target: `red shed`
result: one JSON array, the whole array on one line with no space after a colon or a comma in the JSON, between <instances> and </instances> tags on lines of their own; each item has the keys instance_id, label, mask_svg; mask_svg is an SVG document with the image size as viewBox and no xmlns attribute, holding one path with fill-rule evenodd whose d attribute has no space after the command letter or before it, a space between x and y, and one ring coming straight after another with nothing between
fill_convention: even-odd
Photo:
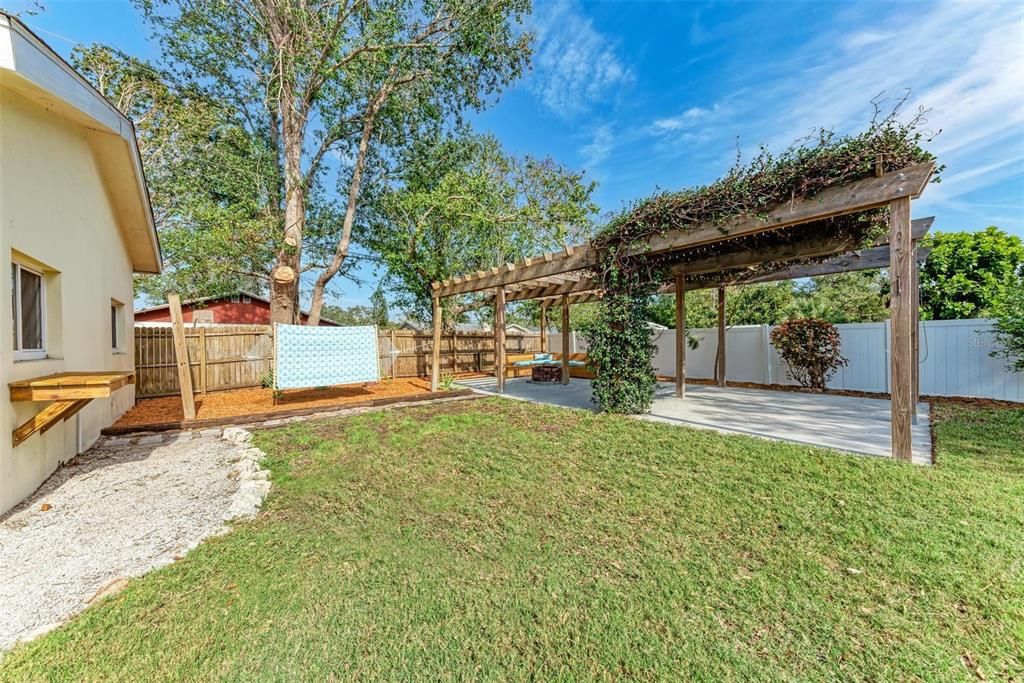
<instances>
[{"instance_id":1,"label":"red shed","mask_svg":"<svg viewBox=\"0 0 1024 683\"><path fill-rule=\"evenodd\" d=\"M183 321L222 324L270 324L270 303L268 299L248 292L241 292L227 296L209 297L182 302ZM135 323L158 322L171 322L168 303L135 311L134 317ZM320 326L339 326L336 322L321 318ZM304 310L301 314L301 319L305 323L309 316Z\"/></svg>"}]
</instances>

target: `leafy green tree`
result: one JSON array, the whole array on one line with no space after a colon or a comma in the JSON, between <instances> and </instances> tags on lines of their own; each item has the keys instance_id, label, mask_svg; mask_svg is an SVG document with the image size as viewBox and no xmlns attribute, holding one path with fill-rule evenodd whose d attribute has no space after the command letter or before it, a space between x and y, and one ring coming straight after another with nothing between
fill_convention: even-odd
<instances>
[{"instance_id":1,"label":"leafy green tree","mask_svg":"<svg viewBox=\"0 0 1024 683\"><path fill-rule=\"evenodd\" d=\"M405 0L334 1L256 0L134 0L158 34L168 63L197 89L241 112L250 132L267 135L277 165L279 184L270 189L280 208L271 291L273 321L294 322L304 250L315 249L310 256L319 269L312 289L309 323L316 324L322 310L325 288L345 266L368 167L384 183L390 158L416 133L460 114L466 107L479 108L521 73L528 60L532 36L518 27L529 8L529 0L440 0L428 3ZM334 172L342 199L341 220L332 224L321 240L309 240L310 194L318 179Z\"/></svg>"},{"instance_id":2,"label":"leafy green tree","mask_svg":"<svg viewBox=\"0 0 1024 683\"><path fill-rule=\"evenodd\" d=\"M380 328L384 328L389 326L389 306L382 287L379 284L371 296L370 301L373 324Z\"/></svg>"},{"instance_id":3,"label":"leafy green tree","mask_svg":"<svg viewBox=\"0 0 1024 683\"><path fill-rule=\"evenodd\" d=\"M784 320L793 300L793 286L791 282L781 282L757 284L726 288L726 317L728 325L776 324ZM717 289L702 289L686 293L686 328L706 328L717 326ZM654 298L651 308L652 321L670 328L675 328L675 308L674 295L659 295Z\"/></svg>"},{"instance_id":4,"label":"leafy green tree","mask_svg":"<svg viewBox=\"0 0 1024 683\"><path fill-rule=\"evenodd\" d=\"M993 357L1005 357L1008 369L1024 373L1024 279L1018 279L1015 283L1008 287L996 307L995 328L995 336L1003 348L992 352Z\"/></svg>"},{"instance_id":5,"label":"leafy green tree","mask_svg":"<svg viewBox=\"0 0 1024 683\"><path fill-rule=\"evenodd\" d=\"M197 298L244 290L261 292L267 289L273 252L269 247L277 222L275 199L267 190L275 184L276 165L266 138L247 129L239 112L197 90L177 83L172 76L143 61L101 44L74 48L70 59L78 71L134 122L166 268L160 276L144 276L136 280L136 291L152 300L165 300L167 292L176 291L186 298Z\"/></svg>"},{"instance_id":6,"label":"leafy green tree","mask_svg":"<svg viewBox=\"0 0 1024 683\"><path fill-rule=\"evenodd\" d=\"M349 307L343 307L335 305L326 305L323 310L323 318L345 325L359 326L376 324L374 317L374 310L370 307L358 305L354 305Z\"/></svg>"},{"instance_id":7,"label":"leafy green tree","mask_svg":"<svg viewBox=\"0 0 1024 683\"><path fill-rule=\"evenodd\" d=\"M1005 296L1008 289L1019 283L1024 262L1024 244L1019 237L1009 234L993 225L980 232L937 233L925 241L932 249L921 271L922 317L938 320L986 317L994 314L996 304Z\"/></svg>"},{"instance_id":8,"label":"leafy green tree","mask_svg":"<svg viewBox=\"0 0 1024 683\"><path fill-rule=\"evenodd\" d=\"M863 322L876 322L888 319L889 315L886 304L888 297L888 281L881 270L868 270L817 277L797 287L792 303L786 312L788 317L821 319L835 324Z\"/></svg>"},{"instance_id":9,"label":"leafy green tree","mask_svg":"<svg viewBox=\"0 0 1024 683\"><path fill-rule=\"evenodd\" d=\"M375 195L359 240L378 254L388 268L388 280L399 306L429 320L431 283L462 273L483 269L579 241L590 233L596 207L591 198L595 183L585 181L582 174L565 169L549 159L519 158L506 154L493 136L474 134L462 128L449 135L440 134L418 140L401 156L401 171L395 183ZM445 314L448 323L458 321L459 315L487 303L480 297L458 304L450 304Z\"/></svg>"}]
</instances>

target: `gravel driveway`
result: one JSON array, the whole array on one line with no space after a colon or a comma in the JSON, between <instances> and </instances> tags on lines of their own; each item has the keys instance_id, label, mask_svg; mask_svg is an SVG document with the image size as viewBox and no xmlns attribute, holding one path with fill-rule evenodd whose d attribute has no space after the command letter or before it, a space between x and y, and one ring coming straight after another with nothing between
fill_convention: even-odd
<instances>
[{"instance_id":1,"label":"gravel driveway","mask_svg":"<svg viewBox=\"0 0 1024 683\"><path fill-rule=\"evenodd\" d=\"M53 629L102 596L117 592L132 578L175 561L207 537L228 531L227 520L255 515L270 485L266 472L258 466L263 453L249 445L250 434L236 427L224 431L224 437L194 437L188 431L172 442L115 446L104 441L56 471L37 492L0 521L0 651Z\"/></svg>"}]
</instances>

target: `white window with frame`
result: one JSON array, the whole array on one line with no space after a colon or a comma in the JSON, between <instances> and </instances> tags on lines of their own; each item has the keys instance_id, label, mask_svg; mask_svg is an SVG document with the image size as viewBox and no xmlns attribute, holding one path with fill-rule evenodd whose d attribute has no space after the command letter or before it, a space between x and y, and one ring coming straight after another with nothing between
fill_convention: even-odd
<instances>
[{"instance_id":1,"label":"white window with frame","mask_svg":"<svg viewBox=\"0 0 1024 683\"><path fill-rule=\"evenodd\" d=\"M44 273L14 261L12 268L13 347L15 360L29 360L46 358L46 335L45 280Z\"/></svg>"},{"instance_id":2,"label":"white window with frame","mask_svg":"<svg viewBox=\"0 0 1024 683\"><path fill-rule=\"evenodd\" d=\"M124 348L125 325L124 320L124 304L111 298L110 311L110 330L113 353L124 353Z\"/></svg>"}]
</instances>

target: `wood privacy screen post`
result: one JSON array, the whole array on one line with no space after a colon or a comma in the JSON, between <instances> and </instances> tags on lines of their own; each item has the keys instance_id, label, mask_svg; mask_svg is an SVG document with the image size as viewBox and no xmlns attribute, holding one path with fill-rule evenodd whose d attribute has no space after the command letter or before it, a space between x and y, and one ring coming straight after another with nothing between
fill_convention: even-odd
<instances>
[{"instance_id":1,"label":"wood privacy screen post","mask_svg":"<svg viewBox=\"0 0 1024 683\"><path fill-rule=\"evenodd\" d=\"M726 316L725 312L726 292L724 287L718 287L718 333L716 362L716 373L717 383L719 387L726 387Z\"/></svg>"},{"instance_id":2,"label":"wood privacy screen post","mask_svg":"<svg viewBox=\"0 0 1024 683\"><path fill-rule=\"evenodd\" d=\"M432 323L433 327L432 348L431 377L431 391L437 391L439 387L440 377L440 356L441 334L441 310L439 297L432 297Z\"/></svg>"},{"instance_id":3,"label":"wood privacy screen post","mask_svg":"<svg viewBox=\"0 0 1024 683\"><path fill-rule=\"evenodd\" d=\"M196 417L190 366L187 349L180 299L177 294L168 294L168 301L171 317L176 360L184 417L186 421L195 419Z\"/></svg>"},{"instance_id":4,"label":"wood privacy screen post","mask_svg":"<svg viewBox=\"0 0 1024 683\"><path fill-rule=\"evenodd\" d=\"M676 336L675 345L676 366L675 371L675 396L682 399L685 395L686 363L685 355L686 351L685 298L685 278L681 274L676 276L675 283L675 332Z\"/></svg>"},{"instance_id":5,"label":"wood privacy screen post","mask_svg":"<svg viewBox=\"0 0 1024 683\"><path fill-rule=\"evenodd\" d=\"M498 393L503 393L505 386L505 293L503 286L496 289L495 302L494 327L495 362L495 369Z\"/></svg>"},{"instance_id":6,"label":"wood privacy screen post","mask_svg":"<svg viewBox=\"0 0 1024 683\"><path fill-rule=\"evenodd\" d=\"M569 360L570 355L569 304L567 295L562 295L561 305L562 309L561 313L562 321L561 337L562 347L561 366L562 384L569 384L570 377L569 375L570 371Z\"/></svg>"},{"instance_id":7,"label":"wood privacy screen post","mask_svg":"<svg viewBox=\"0 0 1024 683\"><path fill-rule=\"evenodd\" d=\"M913 248L910 226L910 213L911 201L907 196L890 202L890 279L891 301L890 309L891 323L891 419L892 453L894 458L910 461L912 457L911 419L913 391Z\"/></svg>"}]
</instances>

